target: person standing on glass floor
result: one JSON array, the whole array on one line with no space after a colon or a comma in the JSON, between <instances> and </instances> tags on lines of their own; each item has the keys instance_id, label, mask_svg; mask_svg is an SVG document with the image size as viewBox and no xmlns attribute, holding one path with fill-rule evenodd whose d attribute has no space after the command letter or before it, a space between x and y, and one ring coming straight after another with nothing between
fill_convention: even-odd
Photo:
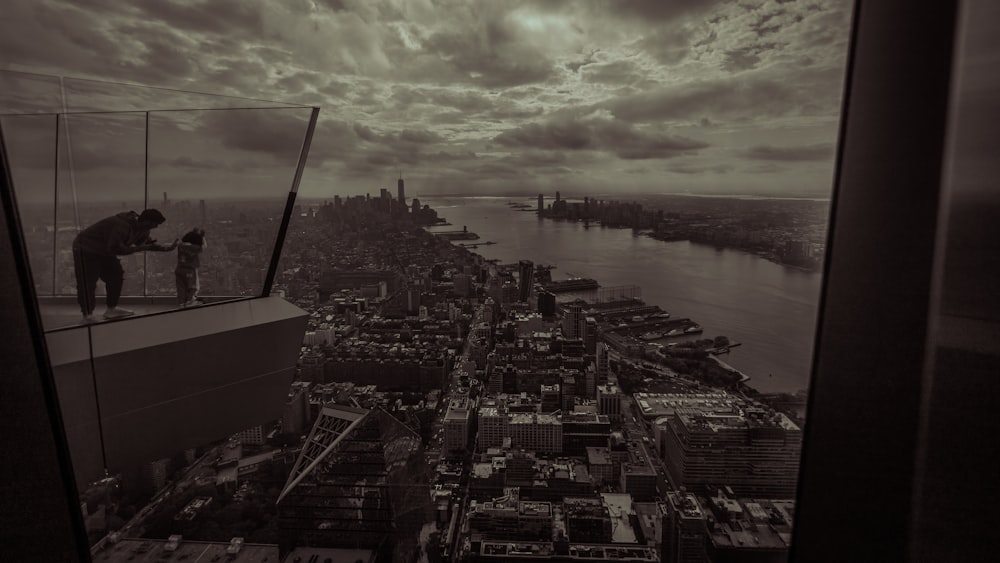
<instances>
[{"instance_id":1,"label":"person standing on glass floor","mask_svg":"<svg viewBox=\"0 0 1000 563\"><path fill-rule=\"evenodd\" d=\"M118 256L148 251L168 252L176 248L178 241L169 246L157 244L150 236L150 231L165 222L165 217L157 209L146 209L140 215L131 210L105 218L79 232L72 245L78 301L83 315L83 323L89 323L98 320L95 315L97 280L105 282L107 311L103 314L106 320L133 315L133 311L118 307L124 281L124 271Z\"/></svg>"},{"instance_id":2,"label":"person standing on glass floor","mask_svg":"<svg viewBox=\"0 0 1000 563\"><path fill-rule=\"evenodd\" d=\"M200 304L202 302L197 298L200 287L198 270L200 266L200 255L207 246L204 230L196 228L184 235L177 249L177 265L175 272L178 304L181 308Z\"/></svg>"}]
</instances>

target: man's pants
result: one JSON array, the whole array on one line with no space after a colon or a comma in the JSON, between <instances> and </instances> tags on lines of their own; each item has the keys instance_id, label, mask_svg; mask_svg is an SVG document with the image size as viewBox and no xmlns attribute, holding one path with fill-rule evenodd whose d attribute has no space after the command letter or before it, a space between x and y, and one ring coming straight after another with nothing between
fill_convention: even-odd
<instances>
[{"instance_id":1,"label":"man's pants","mask_svg":"<svg viewBox=\"0 0 1000 563\"><path fill-rule=\"evenodd\" d=\"M118 258L113 256L104 256L86 252L74 246L73 251L74 267L77 286L77 298L83 315L91 315L96 307L96 286L99 279L105 283L107 308L113 308L117 306L123 288L124 276L124 271Z\"/></svg>"}]
</instances>

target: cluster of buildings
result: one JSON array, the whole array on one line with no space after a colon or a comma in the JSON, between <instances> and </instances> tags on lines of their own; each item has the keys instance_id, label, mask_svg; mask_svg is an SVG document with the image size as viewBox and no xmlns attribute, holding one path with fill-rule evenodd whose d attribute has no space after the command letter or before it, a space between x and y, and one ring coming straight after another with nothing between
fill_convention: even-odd
<instances>
[{"instance_id":1,"label":"cluster of buildings","mask_svg":"<svg viewBox=\"0 0 1000 563\"><path fill-rule=\"evenodd\" d=\"M738 200L738 204L725 206L715 201L709 210L694 198L674 197L647 208L636 202L607 201L584 197L582 201L568 201L556 192L554 201L546 205L544 196L539 193L537 211L540 216L559 220L590 221L613 227L628 227L639 230L649 230L654 237L663 240L686 240L757 252L776 262L812 269L818 268L825 249L825 237L828 208L828 202L775 200Z\"/></svg>"},{"instance_id":2,"label":"cluster of buildings","mask_svg":"<svg viewBox=\"0 0 1000 563\"><path fill-rule=\"evenodd\" d=\"M341 198L300 213L316 227L292 232L277 284L289 300L310 312L296 376L279 422L244 430L233 439L252 448L247 456L222 464L235 483L266 463L284 463L289 471L275 506L282 555L302 546L366 553L373 560L398 560L426 556L432 561L777 561L787 552L802 431L787 417L742 396L687 384L690 393L626 393L617 379L636 332L664 323L670 315L641 302L632 291L605 292L592 303L547 291L548 268L525 261L498 265L416 227L436 219L430 210L383 192L379 197ZM544 214L621 221L643 214L641 206L608 202L567 203L559 198ZM269 454L258 450L279 432L298 445Z\"/></svg>"}]
</instances>

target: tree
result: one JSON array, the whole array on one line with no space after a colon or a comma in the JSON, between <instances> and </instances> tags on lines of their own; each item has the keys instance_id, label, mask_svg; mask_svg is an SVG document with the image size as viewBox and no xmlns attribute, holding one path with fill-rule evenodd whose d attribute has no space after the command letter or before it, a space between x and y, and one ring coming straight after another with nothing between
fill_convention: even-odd
<instances>
[{"instance_id":1,"label":"tree","mask_svg":"<svg viewBox=\"0 0 1000 563\"><path fill-rule=\"evenodd\" d=\"M730 344L728 337L720 335L715 337L714 342L714 346L718 348L725 347Z\"/></svg>"}]
</instances>

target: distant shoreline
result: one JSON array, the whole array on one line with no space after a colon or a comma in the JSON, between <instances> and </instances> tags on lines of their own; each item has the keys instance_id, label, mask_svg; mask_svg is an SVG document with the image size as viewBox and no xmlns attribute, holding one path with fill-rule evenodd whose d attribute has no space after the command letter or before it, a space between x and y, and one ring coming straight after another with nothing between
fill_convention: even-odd
<instances>
[{"instance_id":1,"label":"distant shoreline","mask_svg":"<svg viewBox=\"0 0 1000 563\"><path fill-rule=\"evenodd\" d=\"M810 201L830 203L833 199L829 196L822 197L812 194L706 194L671 192L640 192L638 193L591 193L561 198L568 200L581 200L585 197L612 197L623 199L657 196L703 198L713 199L766 200ZM414 196L420 198L467 198L490 199L516 199L520 198L531 199L537 198L538 194L507 194L503 195L489 194L445 193L423 193ZM542 193L543 197L550 199L554 198L554 194Z\"/></svg>"}]
</instances>

